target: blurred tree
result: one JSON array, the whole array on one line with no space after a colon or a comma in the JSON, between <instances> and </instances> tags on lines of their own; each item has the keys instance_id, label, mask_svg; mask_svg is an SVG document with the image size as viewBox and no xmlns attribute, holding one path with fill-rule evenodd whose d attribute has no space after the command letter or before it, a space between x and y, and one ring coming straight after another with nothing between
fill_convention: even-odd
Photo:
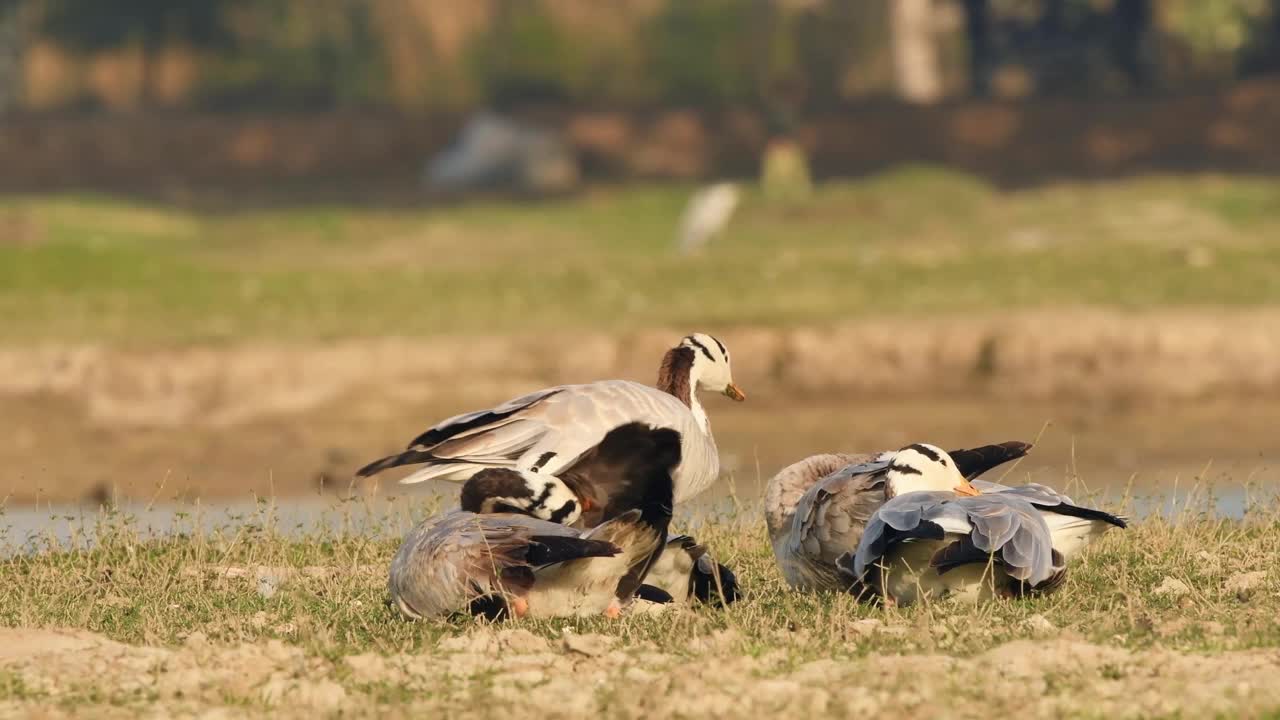
<instances>
[{"instance_id":1,"label":"blurred tree","mask_svg":"<svg viewBox=\"0 0 1280 720\"><path fill-rule=\"evenodd\" d=\"M500 108L531 102L565 100L571 95L569 87L579 80L583 69L573 39L565 36L561 29L538 3L527 0L498 0L489 32L476 41L472 58L476 74L491 103Z\"/></svg>"},{"instance_id":2,"label":"blurred tree","mask_svg":"<svg viewBox=\"0 0 1280 720\"><path fill-rule=\"evenodd\" d=\"M1280 71L1280 0L1271 0L1268 10L1269 17L1264 20L1259 20L1251 25L1250 38L1244 49L1241 59L1241 70L1245 73L1264 73Z\"/></svg>"},{"instance_id":3,"label":"blurred tree","mask_svg":"<svg viewBox=\"0 0 1280 720\"><path fill-rule=\"evenodd\" d=\"M984 98L989 92L994 59L990 29L990 0L963 0L963 8L965 16L965 31L968 47L969 81L971 93Z\"/></svg>"},{"instance_id":4,"label":"blurred tree","mask_svg":"<svg viewBox=\"0 0 1280 720\"><path fill-rule=\"evenodd\" d=\"M655 17L649 30L650 61L654 78L664 100L681 104L704 105L752 99L757 87L752 71L759 65L753 56L752 7L746 3L733 0L703 0L692 2L676 1L668 3L662 12Z\"/></svg>"},{"instance_id":5,"label":"blurred tree","mask_svg":"<svg viewBox=\"0 0 1280 720\"><path fill-rule=\"evenodd\" d=\"M376 33L368 0L257 0L235 9L236 51L221 58L204 88L206 102L219 107L256 106L319 109L388 103L385 45Z\"/></svg>"},{"instance_id":6,"label":"blurred tree","mask_svg":"<svg viewBox=\"0 0 1280 720\"><path fill-rule=\"evenodd\" d=\"M21 0L0 0L0 116L15 109L20 105L22 89L21 77L23 53L26 47L29 25L27 21L29 5Z\"/></svg>"},{"instance_id":7,"label":"blurred tree","mask_svg":"<svg viewBox=\"0 0 1280 720\"><path fill-rule=\"evenodd\" d=\"M96 51L133 46L141 48L145 65L144 100L150 97L153 60L158 52L171 44L197 48L218 48L230 46L237 39L227 23L227 11L231 6L245 3L250 0L114 0L108 3L101 0L44 0L42 15L42 31L57 41L81 51Z\"/></svg>"},{"instance_id":8,"label":"blurred tree","mask_svg":"<svg viewBox=\"0 0 1280 720\"><path fill-rule=\"evenodd\" d=\"M1253 51L1249 43L1265 43L1268 36L1266 29L1269 19L1280 5L1263 0L1164 0L1160 3L1162 11L1162 30L1184 41L1192 52L1196 68L1201 74L1219 78L1233 76L1238 69L1236 61L1249 58Z\"/></svg>"},{"instance_id":9,"label":"blurred tree","mask_svg":"<svg viewBox=\"0 0 1280 720\"><path fill-rule=\"evenodd\" d=\"M1113 62L1127 77L1132 87L1142 90L1148 86L1149 76L1147 67L1141 52L1141 46L1150 29L1152 18L1152 10L1150 0L1114 0L1111 14L1112 26L1110 41L1110 49Z\"/></svg>"},{"instance_id":10,"label":"blurred tree","mask_svg":"<svg viewBox=\"0 0 1280 720\"><path fill-rule=\"evenodd\" d=\"M897 93L902 99L915 103L927 103L936 101L942 95L942 83L938 59L937 40L935 34L932 0L890 0L890 27Z\"/></svg>"}]
</instances>

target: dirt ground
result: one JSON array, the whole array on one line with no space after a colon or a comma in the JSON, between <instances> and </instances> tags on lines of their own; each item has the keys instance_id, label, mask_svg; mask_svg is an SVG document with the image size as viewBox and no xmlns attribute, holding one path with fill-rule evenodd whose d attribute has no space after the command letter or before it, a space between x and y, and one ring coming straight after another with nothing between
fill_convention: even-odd
<instances>
[{"instance_id":1,"label":"dirt ground","mask_svg":"<svg viewBox=\"0 0 1280 720\"><path fill-rule=\"evenodd\" d=\"M1208 656L1157 649L1134 651L1082 641L1044 621L1036 638L1012 641L971 657L936 654L877 655L847 659L821 658L793 665L785 646L757 654L744 653L743 638L732 630L690 640L688 654L674 655L600 634L566 634L557 642L520 629L475 629L415 655L363 653L322 660L279 641L221 648L194 633L177 649L127 646L88 632L35 629L0 629L0 681L21 689L0 705L0 713L15 716L35 710L50 718L91 710L96 717L134 717L137 698L148 698L167 714L230 717L249 711L287 718L334 714L474 718L520 715L570 718L731 717L765 713L776 716L989 718L1012 712L1021 717L1255 716L1280 706L1280 651L1273 649L1229 651ZM872 619L857 622L862 633L902 633L907 629Z\"/></svg>"}]
</instances>

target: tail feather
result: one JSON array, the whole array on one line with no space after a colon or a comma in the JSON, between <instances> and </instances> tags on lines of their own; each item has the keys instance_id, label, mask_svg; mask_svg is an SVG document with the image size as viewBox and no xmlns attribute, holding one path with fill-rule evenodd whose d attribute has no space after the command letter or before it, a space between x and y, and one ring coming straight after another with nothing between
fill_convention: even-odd
<instances>
[{"instance_id":1,"label":"tail feather","mask_svg":"<svg viewBox=\"0 0 1280 720\"><path fill-rule=\"evenodd\" d=\"M539 566L591 557L609 557L617 555L622 552L622 548L606 540L553 535L549 536L533 536L526 552L526 559L530 565Z\"/></svg>"},{"instance_id":2,"label":"tail feather","mask_svg":"<svg viewBox=\"0 0 1280 720\"><path fill-rule=\"evenodd\" d=\"M355 471L358 477L368 477L388 469L405 465L416 464L432 461L439 461L430 452L419 450L410 450L379 459Z\"/></svg>"},{"instance_id":3,"label":"tail feather","mask_svg":"<svg viewBox=\"0 0 1280 720\"><path fill-rule=\"evenodd\" d=\"M1064 503L1053 506L1039 506L1040 511L1095 521L1100 521L1121 528L1127 528L1127 517L1116 515L1097 509L1078 506Z\"/></svg>"}]
</instances>

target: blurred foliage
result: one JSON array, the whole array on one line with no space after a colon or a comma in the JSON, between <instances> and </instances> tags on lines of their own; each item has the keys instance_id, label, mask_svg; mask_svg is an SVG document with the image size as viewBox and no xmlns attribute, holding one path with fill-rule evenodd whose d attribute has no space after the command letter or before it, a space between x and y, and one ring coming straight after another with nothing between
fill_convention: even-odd
<instances>
[{"instance_id":1,"label":"blurred foliage","mask_svg":"<svg viewBox=\"0 0 1280 720\"><path fill-rule=\"evenodd\" d=\"M169 47L200 51L200 73L187 102L207 106L327 107L350 105L465 107L481 100L499 104L532 100L616 106L757 104L769 108L780 122L799 110L891 94L893 78L887 7L897 0L476 0L464 6L443 0L0 0L4 3L24 2L40 11L39 39L49 39L92 63L94 52L136 46L151 54ZM948 92L1003 90L998 78L1020 73L1029 92L1040 94L1120 92L1149 87L1175 88L1206 79L1217 81L1280 66L1280 0L935 0L942 72ZM981 36L966 19L979 11L983 16ZM983 56L965 74L964 54Z\"/></svg>"},{"instance_id":2,"label":"blurred foliage","mask_svg":"<svg viewBox=\"0 0 1280 720\"><path fill-rule=\"evenodd\" d=\"M1265 0L1166 0L1168 23L1168 29L1199 52L1209 54L1234 53L1240 51L1251 38L1252 27L1264 26L1272 10L1271 3Z\"/></svg>"},{"instance_id":3,"label":"blurred foliage","mask_svg":"<svg viewBox=\"0 0 1280 720\"><path fill-rule=\"evenodd\" d=\"M227 24L228 12L232 5L240 4L245 0L115 0L109 3L98 0L45 0L43 7L43 31L64 43L81 50L101 50L136 44L151 49L170 43L179 43L201 47L230 46L235 38Z\"/></svg>"},{"instance_id":4,"label":"blurred foliage","mask_svg":"<svg viewBox=\"0 0 1280 720\"><path fill-rule=\"evenodd\" d=\"M212 65L204 89L205 100L211 105L232 107L246 105L312 108L330 106L376 104L384 97L386 68L369 13L369 5L363 0L312 0L304 5L290 0L258 0L239 9L235 17L239 40L238 50Z\"/></svg>"}]
</instances>

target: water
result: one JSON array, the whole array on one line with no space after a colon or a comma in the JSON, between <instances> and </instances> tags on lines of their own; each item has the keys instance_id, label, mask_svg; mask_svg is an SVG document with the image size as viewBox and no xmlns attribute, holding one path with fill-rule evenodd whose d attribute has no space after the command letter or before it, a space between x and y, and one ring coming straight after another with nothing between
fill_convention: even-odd
<instances>
[{"instance_id":1,"label":"water","mask_svg":"<svg viewBox=\"0 0 1280 720\"><path fill-rule=\"evenodd\" d=\"M1273 429L1280 423L1280 403L1221 400L1162 407L1038 403L996 399L914 399L782 398L761 394L742 404L721 402L709 407L727 479L677 514L684 528L710 513L732 508L757 517L765 482L780 467L816 452L888 449L921 440L953 448L1017 439L1036 442L1031 454L1017 463L991 471L986 478L1011 484L1034 481L1062 490L1080 501L1142 517L1155 513L1177 518L1204 512L1239 519L1250 509L1274 510L1280 482L1280 448ZM0 548L5 552L91 545L103 528L127 515L140 534L160 536L177 532L234 533L265 526L290 537L334 530L378 537L398 536L435 510L456 504L456 485L398 487L391 477L353 499L305 491L247 487L243 481L270 462L280 463L280 451L294 452L295 466L275 465L280 484L290 489L301 487L306 458L323 455L330 437L394 437L420 431L422 419L469 408L453 405L373 422L337 414L333 427L296 418L281 426L195 431L185 427L166 434L121 433L80 454L43 452L39 447L13 460L18 478L38 478L51 485L106 466L113 478L146 478L138 467L161 463L193 479L181 494L205 498L198 501L171 499L153 503L121 497L114 516L104 514L97 503L11 505L0 512ZM216 449L197 474L182 453L202 444ZM261 451L244 449L259 438L289 438ZM378 454L374 449L351 450L351 468ZM57 463L63 457L77 462L41 473L26 468ZM274 498L266 503L251 499L251 489Z\"/></svg>"},{"instance_id":2,"label":"water","mask_svg":"<svg viewBox=\"0 0 1280 720\"><path fill-rule=\"evenodd\" d=\"M161 538L180 534L230 538L240 534L265 530L293 539L332 534L356 535L377 539L397 539L419 521L455 504L445 487L407 496L342 498L327 496L238 501L148 504L125 502L112 508L65 504L9 508L0 513L0 556L54 550L92 548L102 536L126 526L140 538ZM1276 495L1263 489L1235 485L1215 488L1196 487L1181 494L1167 493L1124 495L1110 490L1089 495L1088 503L1122 511L1136 520L1158 514L1175 522L1204 515L1240 519L1253 510L1275 507ZM678 511L676 525L688 531L710 517L732 514L760 517L758 498L746 502L731 495L723 485Z\"/></svg>"}]
</instances>

